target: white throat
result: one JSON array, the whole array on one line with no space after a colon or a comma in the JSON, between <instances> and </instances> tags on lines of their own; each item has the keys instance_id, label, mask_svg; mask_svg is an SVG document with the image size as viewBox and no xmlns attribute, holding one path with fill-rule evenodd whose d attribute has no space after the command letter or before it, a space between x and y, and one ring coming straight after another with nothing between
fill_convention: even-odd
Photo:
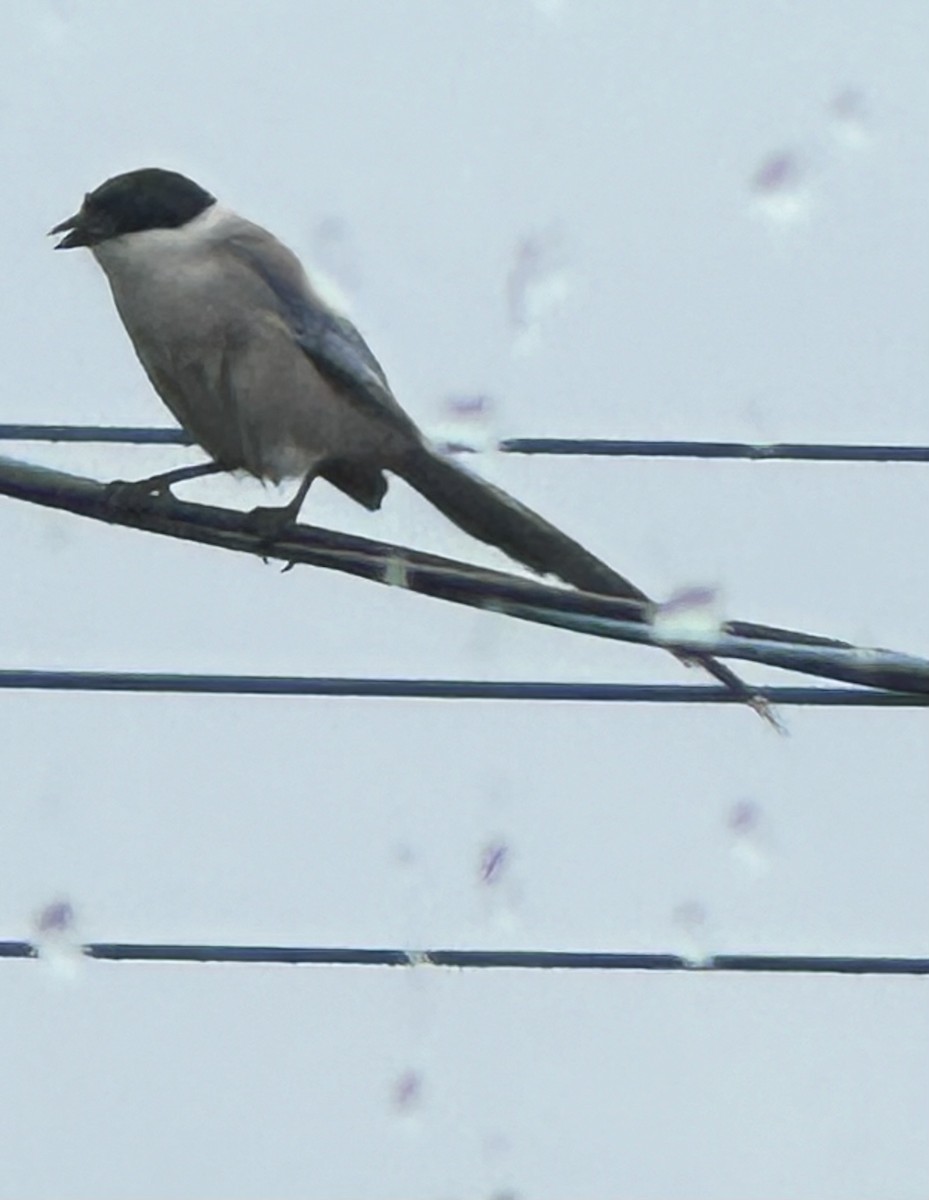
<instances>
[{"instance_id":1,"label":"white throat","mask_svg":"<svg viewBox=\"0 0 929 1200\"><path fill-rule=\"evenodd\" d=\"M215 201L211 206L182 226L170 229L152 229L133 232L113 237L91 247L93 255L107 274L136 268L149 269L157 265L166 265L172 261L189 260L198 251L221 239L230 228L242 220L231 211Z\"/></svg>"}]
</instances>

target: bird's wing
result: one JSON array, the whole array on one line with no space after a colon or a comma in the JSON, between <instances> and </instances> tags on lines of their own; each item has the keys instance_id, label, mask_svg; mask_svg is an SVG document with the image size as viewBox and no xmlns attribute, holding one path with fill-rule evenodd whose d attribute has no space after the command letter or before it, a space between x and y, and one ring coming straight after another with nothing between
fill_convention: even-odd
<instances>
[{"instance_id":1,"label":"bird's wing","mask_svg":"<svg viewBox=\"0 0 929 1200\"><path fill-rule=\"evenodd\" d=\"M368 415L420 438L415 425L394 397L383 370L362 336L348 318L332 309L315 293L295 255L269 233L254 226L247 227L224 240L225 249L262 283L292 331L296 343L345 398Z\"/></svg>"}]
</instances>

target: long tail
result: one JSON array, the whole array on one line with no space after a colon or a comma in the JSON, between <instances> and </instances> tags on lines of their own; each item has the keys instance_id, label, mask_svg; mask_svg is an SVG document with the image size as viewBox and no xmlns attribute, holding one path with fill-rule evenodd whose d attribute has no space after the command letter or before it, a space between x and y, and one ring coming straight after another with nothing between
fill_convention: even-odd
<instances>
[{"instance_id":1,"label":"long tail","mask_svg":"<svg viewBox=\"0 0 929 1200\"><path fill-rule=\"evenodd\" d=\"M553 575L583 591L649 602L647 594L567 535L502 490L476 476L424 445L412 449L391 468L462 530L481 541L495 547L536 573ZM693 653L677 655L684 663L698 663L739 698L755 708L776 727L776 721L765 702L726 665L706 654Z\"/></svg>"},{"instance_id":2,"label":"long tail","mask_svg":"<svg viewBox=\"0 0 929 1200\"><path fill-rule=\"evenodd\" d=\"M581 590L649 602L646 594L556 527L500 489L478 477L424 445L410 452L393 469L456 525L470 535L503 551L506 555L537 573L553 575Z\"/></svg>"}]
</instances>

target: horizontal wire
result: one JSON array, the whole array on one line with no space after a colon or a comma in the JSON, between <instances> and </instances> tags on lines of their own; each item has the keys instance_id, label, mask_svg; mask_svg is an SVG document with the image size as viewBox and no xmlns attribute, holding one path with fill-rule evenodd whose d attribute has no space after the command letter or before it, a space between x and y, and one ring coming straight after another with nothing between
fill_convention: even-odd
<instances>
[{"instance_id":1,"label":"horizontal wire","mask_svg":"<svg viewBox=\"0 0 929 1200\"><path fill-rule=\"evenodd\" d=\"M434 679L312 677L47 670L0 670L0 690L240 695L257 695L472 700L510 700L661 703L740 703L740 697L727 688L702 685L597 683L593 682L501 681ZM929 705L929 695L878 691L869 688L774 686L754 688L752 693L774 705L834 707L923 707Z\"/></svg>"},{"instance_id":2,"label":"horizontal wire","mask_svg":"<svg viewBox=\"0 0 929 1200\"><path fill-rule=\"evenodd\" d=\"M180 428L156 428L148 427L7 423L0 425L0 441L15 441L40 442L195 445L193 439Z\"/></svg>"},{"instance_id":3,"label":"horizontal wire","mask_svg":"<svg viewBox=\"0 0 929 1200\"><path fill-rule=\"evenodd\" d=\"M644 953L517 950L473 950L455 949L413 950L393 948L320 947L121 943L97 942L79 947L88 958L112 961L148 961L208 963L374 966L429 966L453 968L555 970L608 970L879 975L929 975L929 958L872 956L725 954L694 958L668 953ZM19 959L41 957L42 947L26 941L0 941L0 958Z\"/></svg>"},{"instance_id":4,"label":"horizontal wire","mask_svg":"<svg viewBox=\"0 0 929 1200\"><path fill-rule=\"evenodd\" d=\"M779 460L833 462L929 462L929 447L906 445L867 445L816 443L752 443L713 441L657 440L572 439L564 438L511 438L501 442L498 449L508 453L568 456L645 457L724 459L767 461Z\"/></svg>"},{"instance_id":5,"label":"horizontal wire","mask_svg":"<svg viewBox=\"0 0 929 1200\"><path fill-rule=\"evenodd\" d=\"M929 447L912 445L804 443L758 443L688 440L639 440L529 437L503 439L497 447L501 452L530 455L730 459L764 461L929 462ZM145 427L7 423L0 425L0 441L175 445L194 445L193 440L181 429Z\"/></svg>"}]
</instances>

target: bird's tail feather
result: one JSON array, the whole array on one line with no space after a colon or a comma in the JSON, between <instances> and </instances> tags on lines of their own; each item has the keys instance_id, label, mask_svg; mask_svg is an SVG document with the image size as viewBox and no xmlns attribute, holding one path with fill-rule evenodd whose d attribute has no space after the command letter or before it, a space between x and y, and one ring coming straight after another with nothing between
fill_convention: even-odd
<instances>
[{"instance_id":1,"label":"bird's tail feather","mask_svg":"<svg viewBox=\"0 0 929 1200\"><path fill-rule=\"evenodd\" d=\"M503 491L426 446L413 450L394 467L395 471L457 526L480 541L494 546L536 573L553 575L581 590L648 602L646 594L553 525Z\"/></svg>"},{"instance_id":2,"label":"bird's tail feather","mask_svg":"<svg viewBox=\"0 0 929 1200\"><path fill-rule=\"evenodd\" d=\"M536 573L554 575L580 590L650 603L648 595L549 522L503 491L424 445L411 450L391 468L462 530L484 543L494 546ZM708 655L695 652L676 655L686 663L698 663L739 698L753 706L776 726L776 721L765 702L727 666Z\"/></svg>"}]
</instances>

